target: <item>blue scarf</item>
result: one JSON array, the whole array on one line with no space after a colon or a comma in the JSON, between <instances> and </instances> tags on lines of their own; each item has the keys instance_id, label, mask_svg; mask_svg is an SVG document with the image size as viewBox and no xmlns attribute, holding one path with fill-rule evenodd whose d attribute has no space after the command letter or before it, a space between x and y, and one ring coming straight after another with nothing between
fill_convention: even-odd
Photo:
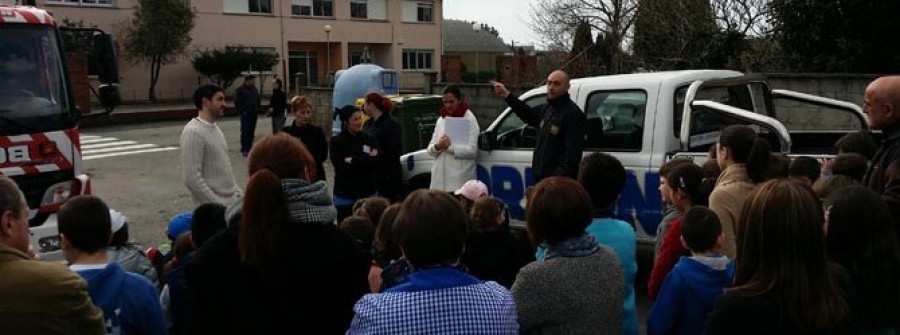
<instances>
[{"instance_id":1,"label":"blue scarf","mask_svg":"<svg viewBox=\"0 0 900 335\"><path fill-rule=\"evenodd\" d=\"M554 245L547 245L546 252L543 261L557 257L585 257L591 255L600 250L600 245L593 236L585 232L579 236L568 239Z\"/></svg>"}]
</instances>

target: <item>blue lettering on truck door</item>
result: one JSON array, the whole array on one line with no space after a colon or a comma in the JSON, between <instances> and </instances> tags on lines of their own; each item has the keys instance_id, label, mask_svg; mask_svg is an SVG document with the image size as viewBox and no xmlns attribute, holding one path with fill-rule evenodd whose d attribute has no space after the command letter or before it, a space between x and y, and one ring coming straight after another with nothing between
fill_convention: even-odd
<instances>
[{"instance_id":1,"label":"blue lettering on truck door","mask_svg":"<svg viewBox=\"0 0 900 335\"><path fill-rule=\"evenodd\" d=\"M636 218L648 235L654 235L663 215L661 200L659 192L659 178L657 173L646 173L643 193L634 172L629 170L627 174L627 180L616 209L616 218L633 224ZM478 179L488 186L490 193L507 204L510 216L515 219L525 220L525 213L521 203L526 189L534 184L533 174L530 167L526 167L524 171L525 177L513 166L493 165L490 170L479 164L476 170Z\"/></svg>"}]
</instances>

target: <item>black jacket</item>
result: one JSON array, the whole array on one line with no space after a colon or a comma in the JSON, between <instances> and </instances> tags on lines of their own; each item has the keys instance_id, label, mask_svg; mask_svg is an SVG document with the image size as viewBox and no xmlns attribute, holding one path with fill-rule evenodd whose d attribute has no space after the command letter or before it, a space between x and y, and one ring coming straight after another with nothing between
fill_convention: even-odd
<instances>
[{"instance_id":1,"label":"black jacket","mask_svg":"<svg viewBox=\"0 0 900 335\"><path fill-rule=\"evenodd\" d=\"M526 123L539 129L537 143L533 156L532 167L535 183L548 176L564 176L576 179L583 151L583 145L586 119L585 115L567 93L533 108L527 105L516 96L511 94L506 98L506 102L516 114L520 118Z\"/></svg>"},{"instance_id":2,"label":"black jacket","mask_svg":"<svg viewBox=\"0 0 900 335\"><path fill-rule=\"evenodd\" d=\"M366 147L370 150L379 149L379 156L383 154L376 143L375 139L364 132L353 135L345 130L331 140L330 158L335 171L334 194L341 197L352 199L358 199L370 196L376 192L376 166L379 160L378 156L372 157L366 151ZM348 157L352 159L349 164L344 160Z\"/></svg>"},{"instance_id":3,"label":"black jacket","mask_svg":"<svg viewBox=\"0 0 900 335\"><path fill-rule=\"evenodd\" d=\"M524 234L517 231L510 231L507 227L500 226L493 231L485 232L470 232L466 241L464 251L461 259L463 264L467 267L470 273L477 278L484 281L494 281L510 289L519 271L522 267L535 260L535 250L531 246Z\"/></svg>"},{"instance_id":4,"label":"black jacket","mask_svg":"<svg viewBox=\"0 0 900 335\"><path fill-rule=\"evenodd\" d=\"M322 128L314 125L298 125L295 123L286 127L282 131L299 139L306 147L312 155L316 162L317 170L317 180L326 180L325 171L323 165L328 156L328 144Z\"/></svg>"},{"instance_id":5,"label":"black jacket","mask_svg":"<svg viewBox=\"0 0 900 335\"><path fill-rule=\"evenodd\" d=\"M242 85L235 90L234 101L235 106L240 113L250 112L251 113L257 113L261 110L260 101L260 97L257 88L254 86L246 85Z\"/></svg>"},{"instance_id":6,"label":"black jacket","mask_svg":"<svg viewBox=\"0 0 900 335\"><path fill-rule=\"evenodd\" d=\"M872 189L879 193L892 210L895 222L900 222L900 120L882 131L884 139L874 157L865 178L865 184Z\"/></svg>"},{"instance_id":7,"label":"black jacket","mask_svg":"<svg viewBox=\"0 0 900 335\"><path fill-rule=\"evenodd\" d=\"M192 299L192 314L189 326L191 334L268 334L283 333L285 329L314 329L323 334L343 334L349 327L354 314L353 305L369 290L367 277L371 262L370 256L356 245L355 241L332 224L302 223L291 223L288 239L294 242L291 248L280 252L276 260L281 266L264 273L257 269L242 265L239 254L239 228L232 226L214 236L204 244L187 270L189 288Z\"/></svg>"},{"instance_id":8,"label":"black jacket","mask_svg":"<svg viewBox=\"0 0 900 335\"><path fill-rule=\"evenodd\" d=\"M374 137L377 142L380 152L378 165L376 169L376 186L380 195L387 198L393 202L399 200L402 190L401 186L402 178L402 169L399 159L402 153L402 130L397 120L389 114L383 114L380 118L367 120L364 126L364 131Z\"/></svg>"},{"instance_id":9,"label":"black jacket","mask_svg":"<svg viewBox=\"0 0 900 335\"><path fill-rule=\"evenodd\" d=\"M282 90L273 90L272 94L270 98L270 102L269 107L273 108L273 113L284 113L287 108L287 104L286 93Z\"/></svg>"}]
</instances>

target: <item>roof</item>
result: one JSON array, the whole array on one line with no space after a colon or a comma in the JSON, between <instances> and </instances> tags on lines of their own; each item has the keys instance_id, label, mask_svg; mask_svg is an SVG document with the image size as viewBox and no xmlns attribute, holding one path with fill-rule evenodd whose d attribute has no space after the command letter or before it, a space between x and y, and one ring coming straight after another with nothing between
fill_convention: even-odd
<instances>
[{"instance_id":1,"label":"roof","mask_svg":"<svg viewBox=\"0 0 900 335\"><path fill-rule=\"evenodd\" d=\"M0 22L11 23L39 24L44 25L54 26L55 22L51 15L47 11L33 7L27 6L0 6Z\"/></svg>"},{"instance_id":2,"label":"roof","mask_svg":"<svg viewBox=\"0 0 900 335\"><path fill-rule=\"evenodd\" d=\"M505 53L510 51L510 48L504 43L502 39L493 35L487 31L473 29L473 24L465 21L448 19L443 21L442 28L442 35L444 43L444 52L490 52Z\"/></svg>"}]
</instances>

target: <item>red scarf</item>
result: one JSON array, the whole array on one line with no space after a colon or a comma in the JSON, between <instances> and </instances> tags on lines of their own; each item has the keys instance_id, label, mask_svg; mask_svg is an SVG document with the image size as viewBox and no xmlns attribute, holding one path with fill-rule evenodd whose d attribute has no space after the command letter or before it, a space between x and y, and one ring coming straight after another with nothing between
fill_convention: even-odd
<instances>
[{"instance_id":1,"label":"red scarf","mask_svg":"<svg viewBox=\"0 0 900 335\"><path fill-rule=\"evenodd\" d=\"M441 117L461 117L465 116L465 114L469 107L467 101L462 100L454 111L449 111L446 107L442 107L440 113Z\"/></svg>"}]
</instances>

